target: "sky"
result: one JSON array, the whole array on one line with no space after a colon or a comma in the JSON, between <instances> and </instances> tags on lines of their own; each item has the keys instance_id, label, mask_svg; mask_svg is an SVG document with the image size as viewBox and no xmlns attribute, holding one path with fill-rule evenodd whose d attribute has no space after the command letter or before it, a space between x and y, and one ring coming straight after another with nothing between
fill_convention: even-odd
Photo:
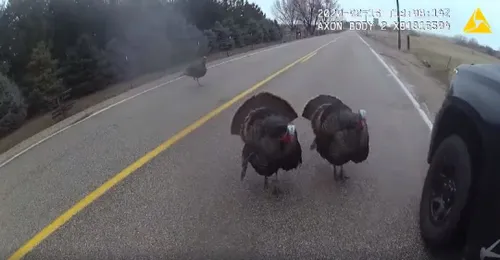
<instances>
[{"instance_id":1,"label":"sky","mask_svg":"<svg viewBox=\"0 0 500 260\"><path fill-rule=\"evenodd\" d=\"M450 18L432 18L428 17L418 18L402 18L402 20L413 21L448 21L451 29L430 31L430 32L453 36L459 34L469 37L473 37L477 39L479 43L489 46L496 50L500 50L500 0L477 0L473 1L459 0L400 0L400 10L406 10L411 13L416 9L422 9L426 11L430 11L434 9L449 9ZM382 17L379 18L380 22L384 21L391 25L395 21L395 17L390 18L391 10L396 8L396 0L338 0L341 7L345 12L351 9L362 9L381 10ZM463 29L469 18L477 8L480 8L490 26L492 34L464 34ZM274 0L249 0L259 5L268 18L274 19L272 12L272 7ZM346 20L365 20L363 18L345 16ZM374 17L368 17L370 21ZM6 1L0 0L0 3Z\"/></svg>"},{"instance_id":2,"label":"sky","mask_svg":"<svg viewBox=\"0 0 500 260\"><path fill-rule=\"evenodd\" d=\"M414 17L402 19L408 21L445 21L449 22L450 29L429 31L431 32L452 36L460 34L469 38L473 37L477 39L479 43L489 46L496 50L500 50L500 0L477 0L473 1L455 0L400 0L400 10L406 10L411 13L416 9L422 9L426 11L431 11L434 9L450 9L449 18L437 18L428 17L414 18ZM345 12L351 9L364 9L381 10L382 17L379 18L380 22L385 21L390 25L395 21L396 17L390 18L391 9L396 9L396 0L348 0L339 0L339 3ZM463 29L470 17L477 8L480 8L490 26L492 34L467 34L463 33ZM253 0L265 12L267 17L273 19L272 8L274 0ZM364 20L364 17L360 18L349 16L344 17L348 20ZM368 19L373 20L369 13Z\"/></svg>"}]
</instances>

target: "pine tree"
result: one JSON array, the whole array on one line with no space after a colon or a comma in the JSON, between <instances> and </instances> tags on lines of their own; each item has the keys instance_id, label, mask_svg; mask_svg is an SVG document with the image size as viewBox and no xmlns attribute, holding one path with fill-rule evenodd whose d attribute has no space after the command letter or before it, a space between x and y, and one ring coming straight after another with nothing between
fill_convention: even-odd
<instances>
[{"instance_id":1,"label":"pine tree","mask_svg":"<svg viewBox=\"0 0 500 260\"><path fill-rule=\"evenodd\" d=\"M58 78L57 71L57 67L58 61L52 58L50 51L45 43L46 42L39 42L33 50L31 55L31 59L26 68L27 69L25 78L26 86L24 90L29 102L31 111L34 112L43 111L49 107L53 99L59 95L64 90L63 88L62 81Z\"/></svg>"},{"instance_id":2,"label":"pine tree","mask_svg":"<svg viewBox=\"0 0 500 260\"><path fill-rule=\"evenodd\" d=\"M217 36L217 41L219 46L219 50L224 51L226 51L229 56L229 51L233 48L234 44L234 40L231 36L231 32L230 32L229 28L224 27L221 23L217 21L214 26L213 30Z\"/></svg>"},{"instance_id":3,"label":"pine tree","mask_svg":"<svg viewBox=\"0 0 500 260\"><path fill-rule=\"evenodd\" d=\"M23 97L17 85L9 79L0 73L0 137L4 136L21 125L24 121L26 117L27 113L26 108Z\"/></svg>"},{"instance_id":4,"label":"pine tree","mask_svg":"<svg viewBox=\"0 0 500 260\"><path fill-rule=\"evenodd\" d=\"M208 52L212 52L218 49L217 38L217 36L213 30L205 30L203 33L207 40L207 46Z\"/></svg>"},{"instance_id":5,"label":"pine tree","mask_svg":"<svg viewBox=\"0 0 500 260\"><path fill-rule=\"evenodd\" d=\"M79 37L76 45L67 51L67 59L61 68L64 79L67 86L72 88L72 96L81 96L86 95L102 88L111 80L112 76L110 72L110 65L103 53L95 45L90 36L84 34Z\"/></svg>"}]
</instances>

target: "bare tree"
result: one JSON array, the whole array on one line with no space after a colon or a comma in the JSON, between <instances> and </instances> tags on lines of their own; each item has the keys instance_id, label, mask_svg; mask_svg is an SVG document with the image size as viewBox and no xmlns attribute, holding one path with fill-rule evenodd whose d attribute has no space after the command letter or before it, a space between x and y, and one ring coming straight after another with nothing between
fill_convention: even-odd
<instances>
[{"instance_id":1,"label":"bare tree","mask_svg":"<svg viewBox=\"0 0 500 260\"><path fill-rule=\"evenodd\" d=\"M296 25L298 20L298 13L296 8L293 2L296 0L276 0L273 5L272 10L274 16L275 16L279 23L283 24L289 27L290 30L293 31L296 29Z\"/></svg>"},{"instance_id":2,"label":"bare tree","mask_svg":"<svg viewBox=\"0 0 500 260\"><path fill-rule=\"evenodd\" d=\"M468 45L471 47L475 47L479 46L479 44L477 40L478 39L472 38L471 37L468 41Z\"/></svg>"},{"instance_id":3,"label":"bare tree","mask_svg":"<svg viewBox=\"0 0 500 260\"><path fill-rule=\"evenodd\" d=\"M327 10L328 14L325 16L323 13L323 18L319 18L326 22L335 21L341 21L343 18L343 13L340 9L340 5L337 0L322 0L321 3L321 7L323 10Z\"/></svg>"},{"instance_id":4,"label":"bare tree","mask_svg":"<svg viewBox=\"0 0 500 260\"><path fill-rule=\"evenodd\" d=\"M466 46L467 46L468 42L468 38L462 35L456 35L450 40L455 43L459 45Z\"/></svg>"},{"instance_id":5,"label":"bare tree","mask_svg":"<svg viewBox=\"0 0 500 260\"><path fill-rule=\"evenodd\" d=\"M318 22L330 22L332 19L337 20L340 18L338 16L339 12L337 11L338 5L338 0L292 0L295 7L298 13L298 17L300 21L304 26L307 31L310 35L314 35ZM326 16L325 13L325 9L326 10Z\"/></svg>"}]
</instances>

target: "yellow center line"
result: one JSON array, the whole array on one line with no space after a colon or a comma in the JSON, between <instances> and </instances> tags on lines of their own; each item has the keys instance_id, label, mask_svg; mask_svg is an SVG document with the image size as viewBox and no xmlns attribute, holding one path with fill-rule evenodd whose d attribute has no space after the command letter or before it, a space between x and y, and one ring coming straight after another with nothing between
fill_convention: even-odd
<instances>
[{"instance_id":1,"label":"yellow center line","mask_svg":"<svg viewBox=\"0 0 500 260\"><path fill-rule=\"evenodd\" d=\"M306 62L308 60L313 57L313 56L317 54L317 52L314 52L304 58L301 62L302 63Z\"/></svg>"},{"instance_id":2,"label":"yellow center line","mask_svg":"<svg viewBox=\"0 0 500 260\"><path fill-rule=\"evenodd\" d=\"M321 49L334 42L338 39L338 37L321 46L312 52L304 56L276 72L234 97L224 104L213 110L182 130L136 161L108 180L98 188L87 195L73 206L58 217L51 223L45 227L33 237L24 244L9 257L8 260L16 260L21 259L25 256L44 240L78 213L100 197L109 190L124 179L174 144L216 116L220 113L276 77L286 71L306 58L310 55L315 53Z\"/></svg>"}]
</instances>

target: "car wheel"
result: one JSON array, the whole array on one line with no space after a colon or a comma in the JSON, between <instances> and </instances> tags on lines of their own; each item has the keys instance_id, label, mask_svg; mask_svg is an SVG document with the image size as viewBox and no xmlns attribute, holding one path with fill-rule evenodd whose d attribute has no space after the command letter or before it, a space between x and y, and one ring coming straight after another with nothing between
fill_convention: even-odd
<instances>
[{"instance_id":1,"label":"car wheel","mask_svg":"<svg viewBox=\"0 0 500 260\"><path fill-rule=\"evenodd\" d=\"M420 227L421 235L425 243L431 248L444 248L452 245L461 230L459 223L462 216L463 210L467 204L471 182L471 160L465 142L457 135L452 135L441 142L434 154L431 161L424 184L420 205Z\"/></svg>"}]
</instances>

